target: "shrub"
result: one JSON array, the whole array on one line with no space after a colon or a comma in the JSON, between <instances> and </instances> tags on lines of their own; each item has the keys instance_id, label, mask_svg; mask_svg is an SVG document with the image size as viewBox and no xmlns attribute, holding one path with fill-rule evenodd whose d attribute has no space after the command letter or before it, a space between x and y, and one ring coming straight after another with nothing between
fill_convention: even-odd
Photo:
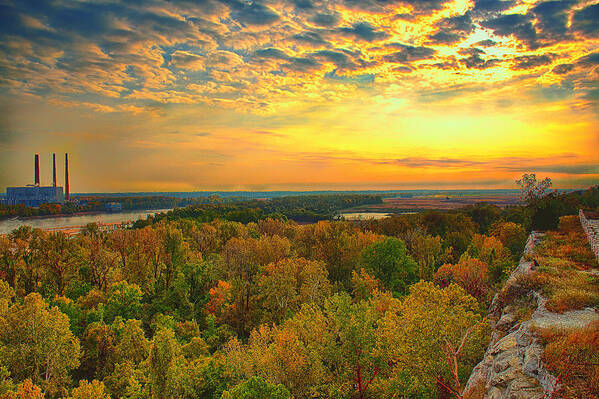
<instances>
[{"instance_id":1,"label":"shrub","mask_svg":"<svg viewBox=\"0 0 599 399\"><path fill-rule=\"evenodd\" d=\"M538 203L533 206L532 227L536 230L548 230L555 229L558 225L560 217L563 213L563 207L560 201L556 198L546 197Z\"/></svg>"},{"instance_id":2,"label":"shrub","mask_svg":"<svg viewBox=\"0 0 599 399\"><path fill-rule=\"evenodd\" d=\"M566 332L550 329L538 330L542 342L546 345L542 359L547 368L555 375L562 386L560 396L574 398L599 398L597 388L599 384L599 322L595 321L582 329Z\"/></svg>"},{"instance_id":3,"label":"shrub","mask_svg":"<svg viewBox=\"0 0 599 399\"><path fill-rule=\"evenodd\" d=\"M507 284L504 287L498 294L499 301L505 306L515 303L518 300L530 296L532 292L538 290L542 285L538 273L531 273L527 274L519 274Z\"/></svg>"}]
</instances>

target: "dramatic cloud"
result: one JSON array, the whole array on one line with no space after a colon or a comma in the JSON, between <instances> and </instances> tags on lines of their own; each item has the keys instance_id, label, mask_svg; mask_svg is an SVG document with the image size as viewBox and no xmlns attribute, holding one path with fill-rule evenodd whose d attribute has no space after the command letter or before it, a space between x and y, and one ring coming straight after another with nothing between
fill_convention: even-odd
<instances>
[{"instance_id":1,"label":"dramatic cloud","mask_svg":"<svg viewBox=\"0 0 599 399\"><path fill-rule=\"evenodd\" d=\"M340 15L336 13L326 14L321 13L317 13L309 20L316 25L327 27L331 27L335 26L339 23L341 19Z\"/></svg>"},{"instance_id":2,"label":"dramatic cloud","mask_svg":"<svg viewBox=\"0 0 599 399\"><path fill-rule=\"evenodd\" d=\"M587 66L592 66L599 65L599 52L589 54L579 58L576 61L577 64Z\"/></svg>"},{"instance_id":3,"label":"dramatic cloud","mask_svg":"<svg viewBox=\"0 0 599 399\"><path fill-rule=\"evenodd\" d=\"M552 56L546 54L544 55L538 55L514 57L515 64L513 66L514 69L530 69L545 65L551 64L552 60Z\"/></svg>"},{"instance_id":4,"label":"dramatic cloud","mask_svg":"<svg viewBox=\"0 0 599 399\"><path fill-rule=\"evenodd\" d=\"M599 34L599 4L594 4L582 9L582 10L575 12L572 23L572 29L584 35L592 37L597 37Z\"/></svg>"},{"instance_id":5,"label":"dramatic cloud","mask_svg":"<svg viewBox=\"0 0 599 399\"><path fill-rule=\"evenodd\" d=\"M351 27L345 27L339 28L339 32L343 34L357 39L371 42L381 40L389 37L389 34L383 31L377 29L368 23L360 22L355 24Z\"/></svg>"},{"instance_id":6,"label":"dramatic cloud","mask_svg":"<svg viewBox=\"0 0 599 399\"><path fill-rule=\"evenodd\" d=\"M441 20L437 25L439 29L436 33L430 36L429 38L432 43L443 44L452 44L464 38L470 33L474 31L474 25L470 13L466 13L466 14Z\"/></svg>"},{"instance_id":7,"label":"dramatic cloud","mask_svg":"<svg viewBox=\"0 0 599 399\"><path fill-rule=\"evenodd\" d=\"M425 47L417 47L396 43L392 43L387 46L392 49L398 49L401 51L396 51L383 57L387 62L400 63L410 62L415 61L426 59L431 57L435 54L435 50L431 48Z\"/></svg>"},{"instance_id":8,"label":"dramatic cloud","mask_svg":"<svg viewBox=\"0 0 599 399\"><path fill-rule=\"evenodd\" d=\"M256 1L248 2L236 0L223 0L224 3L230 6L231 10L230 17L235 20L243 24L252 25L269 25L279 20L280 16L270 8Z\"/></svg>"},{"instance_id":9,"label":"dramatic cloud","mask_svg":"<svg viewBox=\"0 0 599 399\"><path fill-rule=\"evenodd\" d=\"M513 36L522 42L531 49L535 49L539 46L537 42L537 33L528 15L516 14L509 14L507 15L502 15L496 18L490 19L482 22L481 25L486 28L492 29L494 34L502 36Z\"/></svg>"},{"instance_id":10,"label":"dramatic cloud","mask_svg":"<svg viewBox=\"0 0 599 399\"><path fill-rule=\"evenodd\" d=\"M575 0L560 0L558 1L550 1L541 3L532 8L532 13L537 20L536 27L540 32L541 40L549 44L561 41L568 38L568 12L575 3Z\"/></svg>"},{"instance_id":11,"label":"dramatic cloud","mask_svg":"<svg viewBox=\"0 0 599 399\"><path fill-rule=\"evenodd\" d=\"M511 0L474 0L475 8L474 6L474 11L479 12L497 12L507 10L515 4L515 1Z\"/></svg>"},{"instance_id":12,"label":"dramatic cloud","mask_svg":"<svg viewBox=\"0 0 599 399\"><path fill-rule=\"evenodd\" d=\"M552 71L554 73L560 75L566 74L574 69L574 65L572 64L559 64L554 67Z\"/></svg>"},{"instance_id":13,"label":"dramatic cloud","mask_svg":"<svg viewBox=\"0 0 599 399\"><path fill-rule=\"evenodd\" d=\"M511 153L554 155L566 150L576 154L576 160L561 159L552 169L564 179L578 169L581 164L597 156L596 131L599 103L599 5L596 0L425 0L134 0L5 0L0 8L0 141L7 144L0 151L1 169L21 154L61 147L78 149L93 170L87 172L110 185L127 185L118 168L106 167L106 178L94 174L105 162L99 154L104 148L110 156L106 163L146 165L177 155L180 166L159 182L172 181L187 189L217 185L280 183L308 184L313 175L322 182L357 181L378 184L417 180L414 170L443 176L428 176L426 181L460 180L457 170L464 167L474 174L491 169L510 182L514 171L496 166ZM147 167L130 173L145 177L135 187L153 188ZM326 161L296 156L299 151L305 154L332 154ZM483 149L488 155L472 163L459 162ZM348 173L347 164L359 163L367 170ZM550 168L548 160L536 164Z\"/></svg>"}]
</instances>

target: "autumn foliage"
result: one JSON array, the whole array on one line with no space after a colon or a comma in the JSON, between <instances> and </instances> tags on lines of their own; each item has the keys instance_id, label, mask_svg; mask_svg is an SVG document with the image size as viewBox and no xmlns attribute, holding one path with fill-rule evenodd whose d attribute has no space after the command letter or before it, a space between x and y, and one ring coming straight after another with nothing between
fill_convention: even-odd
<instances>
[{"instance_id":1,"label":"autumn foliage","mask_svg":"<svg viewBox=\"0 0 599 399\"><path fill-rule=\"evenodd\" d=\"M472 258L465 254L456 265L447 264L442 265L435 274L434 281L442 287L445 287L452 283L456 283L467 291L471 295L481 301L485 300L489 291L489 278L488 265L476 258Z\"/></svg>"},{"instance_id":2,"label":"autumn foliage","mask_svg":"<svg viewBox=\"0 0 599 399\"><path fill-rule=\"evenodd\" d=\"M71 237L23 227L0 239L0 398L80 399L91 398L161 399L282 397L287 398L375 398L459 396L469 374L484 352L489 332L484 316L488 298L515 263L511 248L516 248L523 230L514 223L501 219L502 212L476 208L467 212L429 212L361 223L323 221L304 225L278 218L261 218L244 223L195 216L196 209L181 210L135 228L106 232L91 224L79 235ZM237 212L240 220L256 212Z\"/></svg>"}]
</instances>

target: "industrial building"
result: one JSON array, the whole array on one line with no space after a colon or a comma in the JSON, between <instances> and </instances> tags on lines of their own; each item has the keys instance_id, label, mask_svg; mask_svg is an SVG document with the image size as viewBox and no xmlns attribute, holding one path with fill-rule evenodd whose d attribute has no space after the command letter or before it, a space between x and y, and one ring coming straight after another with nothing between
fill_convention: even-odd
<instances>
[{"instance_id":1,"label":"industrial building","mask_svg":"<svg viewBox=\"0 0 599 399\"><path fill-rule=\"evenodd\" d=\"M56 161L55 153L53 156L53 186L41 186L40 179L39 154L35 154L35 162L34 169L35 183L20 187L6 187L6 199L5 201L7 205L14 205L21 204L32 207L37 207L45 203L62 203L70 199L69 182L68 154L65 153L65 191L63 195L63 187L57 186Z\"/></svg>"}]
</instances>

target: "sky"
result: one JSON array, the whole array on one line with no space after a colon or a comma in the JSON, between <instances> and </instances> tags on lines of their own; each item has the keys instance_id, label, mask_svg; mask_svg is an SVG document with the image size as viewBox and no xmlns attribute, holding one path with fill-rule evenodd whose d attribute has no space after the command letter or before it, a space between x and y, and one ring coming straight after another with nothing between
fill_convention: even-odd
<instances>
[{"instance_id":1,"label":"sky","mask_svg":"<svg viewBox=\"0 0 599 399\"><path fill-rule=\"evenodd\" d=\"M42 184L51 184L51 153L57 153L59 182L62 186L64 152L69 152L71 192L246 190L470 188L516 188L515 180L527 171L551 177L556 188L577 188L599 183L599 7L598 1L473 0L198 0L194 1L126 0L0 0L0 188L33 183L33 154L40 153Z\"/></svg>"}]
</instances>

